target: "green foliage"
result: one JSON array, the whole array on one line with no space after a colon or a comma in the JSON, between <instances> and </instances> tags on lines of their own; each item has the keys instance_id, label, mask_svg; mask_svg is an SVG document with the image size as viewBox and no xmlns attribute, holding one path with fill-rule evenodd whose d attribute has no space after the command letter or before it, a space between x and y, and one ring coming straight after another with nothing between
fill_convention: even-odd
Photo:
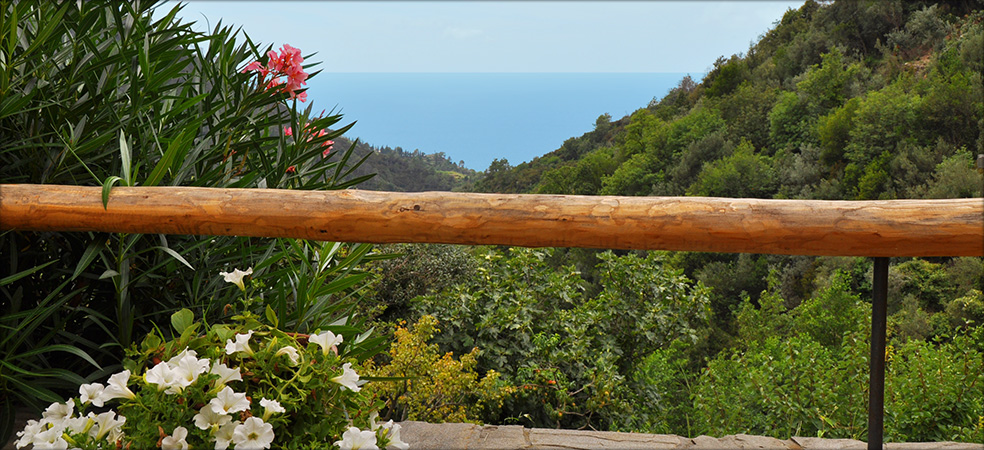
<instances>
[{"instance_id":1,"label":"green foliage","mask_svg":"<svg viewBox=\"0 0 984 450\"><path fill-rule=\"evenodd\" d=\"M820 115L833 108L840 107L850 94L847 92L848 82L859 68L858 64L851 65L850 70L846 67L841 51L835 47L831 52L821 55L822 61L820 65L813 66L805 75L804 79L797 84L797 90L806 95L811 115Z\"/></svg>"},{"instance_id":2,"label":"green foliage","mask_svg":"<svg viewBox=\"0 0 984 450\"><path fill-rule=\"evenodd\" d=\"M686 192L690 195L713 197L756 198L771 198L776 189L775 174L770 163L770 158L763 155L756 155L750 143L746 141L738 145L731 155L705 165L695 181Z\"/></svg>"},{"instance_id":3,"label":"green foliage","mask_svg":"<svg viewBox=\"0 0 984 450\"><path fill-rule=\"evenodd\" d=\"M378 408L366 394L342 386L336 379L347 371L363 369L350 367L371 355L372 350L364 347L364 336L349 328L338 334L348 337L345 345L332 350L315 343L314 335L288 333L249 314L236 317L231 324L210 326L195 320L190 310L184 309L172 315L175 337L168 341L158 332L148 334L141 343L128 349L124 366L137 381L133 387L134 398L120 400L117 410L124 418L125 444L137 448L152 448L161 438L161 429L168 434L179 425L189 430L188 444L200 446L211 443L219 427L202 429L196 426L195 416L226 386L246 395L252 415L273 426L274 448L319 448L342 438L342 432L355 423L361 428L370 429L370 412ZM189 356L197 364L211 362L213 370L196 375L189 385L176 388L159 375L156 382L149 373L162 363L177 368L180 360ZM213 368L220 362L240 375L224 381L225 376ZM283 410L277 413L261 405L261 399L276 401ZM234 344L246 338L241 350ZM230 352L230 345L238 349Z\"/></svg>"},{"instance_id":4,"label":"green foliage","mask_svg":"<svg viewBox=\"0 0 984 450\"><path fill-rule=\"evenodd\" d=\"M833 357L831 351L806 335L772 336L744 351L724 352L708 363L694 390L695 423L699 432L711 435L724 435L737 428L746 433L788 438L792 436L817 436L831 438L861 438L865 434L867 414L865 406L867 375L867 364L863 361L867 351L867 340L862 336L849 338L839 357Z\"/></svg>"},{"instance_id":5,"label":"green foliage","mask_svg":"<svg viewBox=\"0 0 984 450\"><path fill-rule=\"evenodd\" d=\"M897 272L898 294L903 297L913 296L917 301L920 307L928 311L937 312L942 311L948 301L961 293L956 292L955 287L948 278L944 266L921 259L913 259L893 266L891 270Z\"/></svg>"},{"instance_id":6,"label":"green foliage","mask_svg":"<svg viewBox=\"0 0 984 450\"><path fill-rule=\"evenodd\" d=\"M779 94L778 99L768 116L770 127L769 139L771 147L775 149L798 149L802 144L811 143L814 139L813 134L814 118L809 115L809 105L805 95L788 91L784 91Z\"/></svg>"},{"instance_id":7,"label":"green foliage","mask_svg":"<svg viewBox=\"0 0 984 450\"><path fill-rule=\"evenodd\" d=\"M535 193L548 194L589 195L597 193L603 189L603 181L618 167L611 148L605 147L589 153L572 165L566 165L544 172L536 188Z\"/></svg>"},{"instance_id":8,"label":"green foliage","mask_svg":"<svg viewBox=\"0 0 984 450\"><path fill-rule=\"evenodd\" d=\"M450 245L400 244L378 246L379 252L395 255L395 258L374 263L372 270L378 275L364 301L363 310L379 310L372 312L377 314L380 321L394 321L402 317L406 317L410 311L410 302L415 297L441 291L453 285L457 280L473 276L477 263L471 256L467 247Z\"/></svg>"},{"instance_id":9,"label":"green foliage","mask_svg":"<svg viewBox=\"0 0 984 450\"><path fill-rule=\"evenodd\" d=\"M938 346L925 341L911 340L895 348L890 348L887 356L889 360L886 370L886 439L901 442L934 442L947 441L970 442L984 442L984 426L981 422L981 413L984 409L984 396L971 394L984 383L984 352L981 345L981 328L977 328L976 343L973 335L960 335L950 342Z\"/></svg>"},{"instance_id":10,"label":"green foliage","mask_svg":"<svg viewBox=\"0 0 984 450\"><path fill-rule=\"evenodd\" d=\"M269 89L254 73L241 70L252 61L266 62L265 50L231 28L219 24L209 33L198 33L176 19L180 5L153 20L156 2L2 2L3 18L0 27L0 129L5 141L0 150L0 177L4 182L104 186L109 209L113 208L111 186L179 185L236 188L345 189L366 179L351 172L361 163L352 157L352 148L330 151L329 142L347 130L339 115L314 116L311 105L298 109L296 94L279 87ZM186 307L209 314L209 321L227 315L223 304L260 313L268 305L277 311L283 325L298 331L340 320L354 326L352 305L366 276L355 267L367 258L368 246L305 243L247 238L51 232L8 232L0 235L0 272L28 276L3 278L2 316L25 319L23 324L4 323L0 331L4 354L19 379L2 386L5 411L15 401L37 406L29 397L48 398L76 390L80 378L69 373L85 373L92 363L110 371L119 364L119 351L168 318L170 313ZM218 278L218 270L248 265L265 274L262 300L241 301ZM74 357L52 357L70 346Z\"/></svg>"},{"instance_id":11,"label":"green foliage","mask_svg":"<svg viewBox=\"0 0 984 450\"><path fill-rule=\"evenodd\" d=\"M668 124L668 132L666 137L665 150L658 150L657 155L667 160L661 164L667 165L669 161L678 159L681 152L685 150L687 146L704 138L712 133L725 127L725 123L716 110L710 108L696 107L686 115Z\"/></svg>"},{"instance_id":12,"label":"green foliage","mask_svg":"<svg viewBox=\"0 0 984 450\"><path fill-rule=\"evenodd\" d=\"M391 344L388 362L369 365L367 374L373 377L394 378L394 381L381 381L373 384L370 391L387 403L382 418L400 421L409 420L420 420L434 423L476 421L501 407L504 397L514 392L515 388L505 385L497 372L489 369L481 379L475 371L479 349L475 348L455 360L451 352L441 354L437 345L427 343L439 330L437 320L425 314L411 328L397 327L395 333L395 341Z\"/></svg>"},{"instance_id":13,"label":"green foliage","mask_svg":"<svg viewBox=\"0 0 984 450\"><path fill-rule=\"evenodd\" d=\"M726 61L722 56L715 64L715 69L708 74L705 79L706 88L705 93L708 97L719 97L730 93L736 89L744 80L747 76L746 72L748 71L746 63L735 55Z\"/></svg>"},{"instance_id":14,"label":"green foliage","mask_svg":"<svg viewBox=\"0 0 984 450\"><path fill-rule=\"evenodd\" d=\"M980 173L974 168L972 155L965 151L959 151L941 162L936 166L931 178L925 185L916 187L912 190L917 196L925 198L967 198L984 196L984 184Z\"/></svg>"},{"instance_id":15,"label":"green foliage","mask_svg":"<svg viewBox=\"0 0 984 450\"><path fill-rule=\"evenodd\" d=\"M691 351L691 346L680 340L674 340L669 346L657 349L640 361L633 370L629 379L633 390L628 393L626 413L620 417L616 417L612 426L613 430L639 432L658 434L675 434L683 436L694 436L694 430L690 422L694 416L691 393L696 374L692 369L692 363L688 355Z\"/></svg>"},{"instance_id":16,"label":"green foliage","mask_svg":"<svg viewBox=\"0 0 984 450\"><path fill-rule=\"evenodd\" d=\"M706 290L701 285L694 286L679 272L667 266L656 253L643 257L632 254L617 256L609 252L598 255L602 290L591 298L585 298L580 290L585 281L569 266L554 268L547 264L552 250L513 249L507 254L491 251L480 255L476 276L440 293L417 298L415 308L421 314L435 315L447 328L433 339L444 350L463 355L479 344L478 372L494 370L517 390L505 400L499 416L487 417L496 420L512 419L538 426L586 426L609 427L628 406L627 398L647 388L622 384L640 359L676 340L692 345L705 333L709 301Z\"/></svg>"},{"instance_id":17,"label":"green foliage","mask_svg":"<svg viewBox=\"0 0 984 450\"><path fill-rule=\"evenodd\" d=\"M655 185L663 180L662 173L655 170L660 164L651 153L636 153L618 167L610 176L603 177L601 189L596 192L602 195L650 195Z\"/></svg>"},{"instance_id":18,"label":"green foliage","mask_svg":"<svg viewBox=\"0 0 984 450\"><path fill-rule=\"evenodd\" d=\"M940 16L940 9L937 4L933 4L911 14L904 27L891 32L887 34L887 44L889 48L896 52L904 59L909 59L920 56L935 49L942 44L945 37L952 32L951 25Z\"/></svg>"},{"instance_id":19,"label":"green foliage","mask_svg":"<svg viewBox=\"0 0 984 450\"><path fill-rule=\"evenodd\" d=\"M352 172L357 177L374 174L372 178L360 184L358 189L402 192L447 191L461 190L475 181L479 177L476 171L464 167L463 161L453 162L442 152L434 154L425 154L418 150L406 151L399 147L394 149L387 147L377 148L361 142L355 142L352 157L360 160L365 158L365 162ZM342 148L347 148L353 145L349 140L342 137L335 139L336 144Z\"/></svg>"},{"instance_id":20,"label":"green foliage","mask_svg":"<svg viewBox=\"0 0 984 450\"><path fill-rule=\"evenodd\" d=\"M823 150L822 159L825 165L831 166L843 160L845 149L849 141L856 111L860 102L860 98L852 98L840 107L835 109L828 114L819 118L817 126L817 133L820 144Z\"/></svg>"},{"instance_id":21,"label":"green foliage","mask_svg":"<svg viewBox=\"0 0 984 450\"><path fill-rule=\"evenodd\" d=\"M922 96L913 92L906 92L901 83L896 83L881 90L868 93L858 106L854 120L854 125L849 132L850 140L845 149L848 160L865 167L869 162L885 152L893 152L899 143L912 140L916 143L922 143L918 131L922 129L918 113L921 106Z\"/></svg>"}]
</instances>

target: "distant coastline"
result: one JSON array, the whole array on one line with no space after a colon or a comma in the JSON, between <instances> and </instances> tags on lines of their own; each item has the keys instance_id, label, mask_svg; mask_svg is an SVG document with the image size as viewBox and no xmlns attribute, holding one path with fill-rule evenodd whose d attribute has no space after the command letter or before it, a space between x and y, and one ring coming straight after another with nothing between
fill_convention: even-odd
<instances>
[{"instance_id":1,"label":"distant coastline","mask_svg":"<svg viewBox=\"0 0 984 450\"><path fill-rule=\"evenodd\" d=\"M687 73L323 73L309 80L309 95L316 112L324 109L344 114L344 123L358 122L345 136L379 147L401 147L408 152L417 149L425 153L445 152L452 161L464 161L466 167L482 171L496 158L506 158L514 165L555 150L567 139L592 130L598 116L607 113L618 119L648 105L653 98L663 98ZM689 73L696 82L705 74Z\"/></svg>"}]
</instances>

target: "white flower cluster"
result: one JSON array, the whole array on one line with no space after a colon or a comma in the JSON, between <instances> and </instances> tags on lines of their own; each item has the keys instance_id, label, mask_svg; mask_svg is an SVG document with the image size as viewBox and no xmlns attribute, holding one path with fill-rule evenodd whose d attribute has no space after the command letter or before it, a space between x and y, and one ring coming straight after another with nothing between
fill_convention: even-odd
<instances>
[{"instance_id":1,"label":"white flower cluster","mask_svg":"<svg viewBox=\"0 0 984 450\"><path fill-rule=\"evenodd\" d=\"M182 389L193 384L201 374L208 372L219 375L212 386L220 390L194 417L194 426L211 432L216 450L226 450L231 444L240 449L269 449L274 438L273 426L265 422L274 413L284 413L285 409L275 400L261 399L260 404L264 409L263 418L250 417L243 421L233 420L232 414L249 410L251 404L244 393L237 393L225 383L242 379L240 370L218 362L212 363L207 359L198 359L195 350L186 349L172 359L157 364L143 375L144 381L171 395L180 393ZM54 403L45 412L41 421L31 420L23 431L17 432L16 448L32 445L37 449L66 450L73 435L87 434L97 441L104 439L113 449L124 435L121 428L126 418L111 411L96 415L92 413L84 417L72 417L75 402ZM102 407L106 401L118 398L134 399L136 395L127 387L130 371L123 371L110 377L106 387L99 383L81 385L79 390L81 403ZM189 450L187 427L179 426L161 440L161 450ZM248 341L250 335L237 335L237 340Z\"/></svg>"},{"instance_id":2,"label":"white flower cluster","mask_svg":"<svg viewBox=\"0 0 984 450\"><path fill-rule=\"evenodd\" d=\"M391 420L383 424L377 424L378 413L374 412L370 417L370 430L361 430L356 427L351 427L343 433L341 440L334 442L334 445L338 446L340 450L379 450L376 439L381 438L388 441L385 448L387 450L407 450L410 445L401 440L400 431L402 427Z\"/></svg>"},{"instance_id":3,"label":"white flower cluster","mask_svg":"<svg viewBox=\"0 0 984 450\"><path fill-rule=\"evenodd\" d=\"M70 437L66 439L67 435L86 435L97 442L105 440L106 448L116 448L116 443L123 437L122 426L126 419L111 411L105 412L97 415L91 412L85 416L73 417L75 403L71 401L64 403L52 403L43 414L41 420L30 420L23 431L17 433L18 440L14 442L17 449L30 445L37 449L68 450Z\"/></svg>"},{"instance_id":4,"label":"white flower cluster","mask_svg":"<svg viewBox=\"0 0 984 450\"><path fill-rule=\"evenodd\" d=\"M252 415L243 421L233 420L242 412L250 410L250 402L245 393L237 393L226 383L243 380L240 368L231 368L220 362L198 357L196 351L185 348L181 353L166 361L161 361L139 378L148 386L152 386L168 395L176 395L195 383L203 373L215 374L211 387L215 395L193 418L195 427L209 432L212 437L215 450L225 450L232 446L236 449L269 449L275 437L272 424L266 423L272 415L287 412L279 402L263 398L259 402L264 411L262 416ZM117 448L124 436L122 428L126 418L112 411L80 417L72 417L75 405L74 400L63 404L55 403L49 407L40 421L33 420L17 435L16 448L22 448L32 444L34 448L65 450L75 443L74 437L87 435L97 442L96 448L104 448L99 442L105 440L106 448ZM409 446L400 440L400 426L391 420L383 425L376 424L376 414L370 418L371 430L362 431L351 426L335 444L344 450L361 449L378 449L377 438L390 450L405 450ZM131 372L127 370L110 376L106 385L99 383L85 384L79 387L80 404L103 407L108 400L119 399L135 400L136 396L128 387ZM188 429L178 425L160 440L161 450L189 450ZM349 363L344 363L341 374L330 379L345 389L359 393L364 382ZM328 331L309 336L309 341L321 347L323 354L338 353L337 346L343 342L343 337ZM226 341L225 353L229 355L243 353L248 356L254 354L249 343L253 330ZM276 356L286 356L295 367L302 361L297 348L286 346L277 351Z\"/></svg>"}]
</instances>

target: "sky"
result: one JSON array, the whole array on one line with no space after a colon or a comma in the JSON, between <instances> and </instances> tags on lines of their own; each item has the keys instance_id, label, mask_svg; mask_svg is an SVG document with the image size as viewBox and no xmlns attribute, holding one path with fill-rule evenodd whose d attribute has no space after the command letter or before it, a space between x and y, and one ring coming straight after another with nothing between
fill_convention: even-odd
<instances>
[{"instance_id":1,"label":"sky","mask_svg":"<svg viewBox=\"0 0 984 450\"><path fill-rule=\"evenodd\" d=\"M202 30L221 19L224 24L241 25L252 40L279 48L284 42L301 49L305 55L317 52L313 59L323 63L318 67L326 72L387 73L418 72L536 72L707 73L717 57L746 52L752 43L773 26L788 9L801 7L802 1L380 1L195 1L188 2L180 15L187 21L197 21ZM177 4L169 1L158 8L158 15Z\"/></svg>"}]
</instances>

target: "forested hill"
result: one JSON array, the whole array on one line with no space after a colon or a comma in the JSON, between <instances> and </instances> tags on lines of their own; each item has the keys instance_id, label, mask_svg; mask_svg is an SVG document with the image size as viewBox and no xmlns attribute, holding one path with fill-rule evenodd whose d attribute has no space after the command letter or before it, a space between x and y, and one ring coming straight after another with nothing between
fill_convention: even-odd
<instances>
[{"instance_id":1,"label":"forested hill","mask_svg":"<svg viewBox=\"0 0 984 450\"><path fill-rule=\"evenodd\" d=\"M863 439L867 436L868 372L873 265L872 259L698 252L626 252L571 248L519 248L403 245L386 249L403 256L381 262L370 304L382 322L393 323L400 343L390 353L404 369L379 376L412 375L431 384L402 384L390 394L393 418L441 421L469 421L537 427L628 431L689 436L747 433L787 439L793 436ZM673 195L821 199L878 199L982 196L982 176L974 168L974 155L984 152L984 86L984 1L940 3L893 0L809 1L787 13L744 54L718 59L703 80L684 79L663 97L618 120L602 114L591 131L563 143L557 150L515 167L496 159L471 189L479 192L605 195ZM984 397L978 394L984 378L984 257L894 258L889 266L884 437L889 442L984 442ZM459 357L464 376L452 378L451 355Z\"/></svg>"},{"instance_id":2,"label":"forested hill","mask_svg":"<svg viewBox=\"0 0 984 450\"><path fill-rule=\"evenodd\" d=\"M473 190L484 192L632 195L685 195L772 198L862 199L965 197L981 196L981 177L973 168L973 155L984 152L984 95L982 91L983 1L971 0L942 3L923 1L837 1L820 3L810 0L797 10L790 10L744 54L719 58L700 84L686 77L664 97L615 122L600 116L594 130L564 143L560 149L512 168L505 160L495 160Z\"/></svg>"},{"instance_id":3,"label":"forested hill","mask_svg":"<svg viewBox=\"0 0 984 450\"><path fill-rule=\"evenodd\" d=\"M443 153L428 154L415 150L411 152L405 151L401 148L375 147L360 141L356 143L351 159L352 163L368 156L363 164L356 169L351 176L355 177L370 174L377 174L367 181L359 184L358 189L405 192L440 191L460 190L462 186L473 183L477 173L471 169L464 167L463 162L454 163ZM336 149L348 149L353 142L345 138L337 138L335 144Z\"/></svg>"}]
</instances>

